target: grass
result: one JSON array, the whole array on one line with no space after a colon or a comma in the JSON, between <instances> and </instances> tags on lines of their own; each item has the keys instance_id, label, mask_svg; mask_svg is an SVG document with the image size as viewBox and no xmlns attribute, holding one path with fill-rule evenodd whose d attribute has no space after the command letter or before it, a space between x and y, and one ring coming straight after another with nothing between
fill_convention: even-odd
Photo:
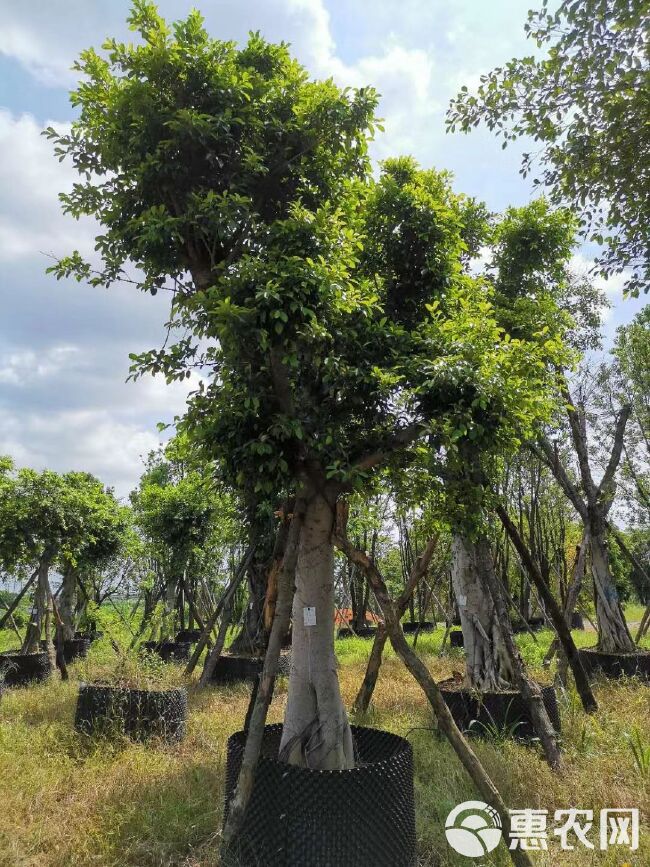
<instances>
[{"instance_id":1,"label":"grass","mask_svg":"<svg viewBox=\"0 0 650 867\"><path fill-rule=\"evenodd\" d=\"M7 691L0 702L0 867L207 867L218 865L219 831L221 827L226 738L243 723L249 695L246 685L198 690L195 679L188 684L190 709L189 732L185 742L171 747L158 743L140 745L124 740L95 740L75 733L72 725L79 678L92 679L116 661L107 639L94 644L89 661L71 667L72 680ZM639 867L650 864L650 830L646 808L650 802L650 775L642 769L650 738L650 689L630 679L619 683L598 682L596 690L600 711L587 718L574 694L562 697L563 748L567 767L561 776L550 771L536 747L525 747L503 738L475 741L475 750L511 807L554 810L564 808L645 807L639 852L587 850L578 846L574 852L562 853L554 841L549 852L534 856L535 863L547 867L630 864ZM444 819L455 804L477 797L472 785L447 743L439 738L420 690L388 648L371 712L354 721L380 727L408 737L414 747L418 842L421 867L459 867L473 863L452 853L444 837ZM343 697L349 707L361 681L371 643L360 639L337 641ZM462 651L439 654L443 630L419 637L418 646L436 680L463 669ZM551 632L541 632L536 644L529 635L518 636L523 654L530 666L537 667L551 639ZM278 683L269 722L281 721L286 699L286 681ZM503 845L479 864L502 865L511 863ZM183 680L180 668L168 665L167 682ZM582 644L593 643L594 633L576 634Z\"/></svg>"}]
</instances>

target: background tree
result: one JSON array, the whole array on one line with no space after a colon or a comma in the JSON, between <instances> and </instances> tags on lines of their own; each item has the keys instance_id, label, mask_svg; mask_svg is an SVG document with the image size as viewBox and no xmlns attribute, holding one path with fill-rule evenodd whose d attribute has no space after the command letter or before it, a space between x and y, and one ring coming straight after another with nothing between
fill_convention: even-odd
<instances>
[{"instance_id":1,"label":"background tree","mask_svg":"<svg viewBox=\"0 0 650 867\"><path fill-rule=\"evenodd\" d=\"M227 527L232 517L228 496L219 496L209 465L202 470L190 464L182 446L174 440L164 451L152 453L138 487L131 495L135 521L148 546L157 584L154 596L162 599L164 611L159 626L161 639L173 638L176 626L185 627L185 608L189 604L189 618L192 623L197 613L196 603L202 578L215 579L218 568L210 556L223 557L223 547L232 536ZM216 551L213 542L218 526L220 535ZM206 568L214 568L214 575L205 575Z\"/></svg>"},{"instance_id":2,"label":"background tree","mask_svg":"<svg viewBox=\"0 0 650 867\"><path fill-rule=\"evenodd\" d=\"M630 269L626 290L634 296L650 288L650 214L647 206L650 199L650 132L647 121L650 110L650 72L648 46L648 13L646 0L563 0L555 13L550 13L546 0L539 11L530 11L525 31L544 53L542 57L530 56L514 60L482 77L475 95L465 87L451 105L448 116L449 129L468 131L482 121L504 139L503 145L524 135L540 144L540 149L524 155L522 173L527 176L540 163L540 177L534 182L546 185L554 202L568 204L583 216L582 229L587 239L606 246L597 266L606 276Z\"/></svg>"},{"instance_id":3,"label":"background tree","mask_svg":"<svg viewBox=\"0 0 650 867\"><path fill-rule=\"evenodd\" d=\"M69 544L63 548L57 565L62 576L58 599L58 607L62 623L64 640L73 638L76 629L77 612L83 610L90 593L90 576L105 567L126 549L131 526L129 509L117 502L111 490L104 488L101 482L89 474L80 472L72 472L65 475L65 482L76 495L76 506L82 526L80 540L76 546ZM78 595L82 595L83 599L78 601Z\"/></svg>"},{"instance_id":4,"label":"background tree","mask_svg":"<svg viewBox=\"0 0 650 867\"><path fill-rule=\"evenodd\" d=\"M124 526L124 516L111 493L106 491L98 480L86 473L72 472L61 475L48 470L40 472L26 468L15 470L5 462L0 494L0 558L4 569L10 572L21 566L38 571L32 614L23 646L24 653L38 650L50 590L49 575L52 568L58 564L70 567L72 575L83 555L109 549L114 543L115 535ZM73 614L67 611L68 630L74 632Z\"/></svg>"}]
</instances>

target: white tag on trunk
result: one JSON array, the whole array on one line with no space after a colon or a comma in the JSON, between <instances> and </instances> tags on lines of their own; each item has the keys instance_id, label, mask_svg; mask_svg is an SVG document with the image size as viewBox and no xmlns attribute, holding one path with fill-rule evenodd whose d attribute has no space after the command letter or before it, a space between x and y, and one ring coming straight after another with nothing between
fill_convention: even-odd
<instances>
[{"instance_id":1,"label":"white tag on trunk","mask_svg":"<svg viewBox=\"0 0 650 867\"><path fill-rule=\"evenodd\" d=\"M305 627L316 626L316 608L308 606L303 608L303 622Z\"/></svg>"},{"instance_id":2,"label":"white tag on trunk","mask_svg":"<svg viewBox=\"0 0 650 867\"><path fill-rule=\"evenodd\" d=\"M463 595L459 594L458 597L458 602L459 606L463 607L466 605L467 601L467 597Z\"/></svg>"}]
</instances>

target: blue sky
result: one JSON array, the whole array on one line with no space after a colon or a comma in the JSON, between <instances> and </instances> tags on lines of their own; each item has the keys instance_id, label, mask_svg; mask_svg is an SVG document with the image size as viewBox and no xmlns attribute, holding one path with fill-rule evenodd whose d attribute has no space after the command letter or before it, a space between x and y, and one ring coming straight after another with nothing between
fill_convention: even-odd
<instances>
[{"instance_id":1,"label":"blue sky","mask_svg":"<svg viewBox=\"0 0 650 867\"><path fill-rule=\"evenodd\" d=\"M74 181L70 168L57 162L39 131L50 122L60 129L74 117L66 95L75 82L70 66L80 50L113 35L130 38L125 24L128 0L0 0L0 304L0 453L11 453L19 464L58 469L88 469L124 496L140 476L142 456L158 444L156 421L170 421L183 407L187 386L168 387L160 378L125 384L129 353L160 345L167 311L165 297L144 297L126 286L103 291L46 277L47 254L62 255L75 248L92 253L93 223L76 223L60 216L56 195ZM268 39L290 41L297 55L316 76L333 76L341 85L373 85L381 92L386 131L372 147L375 158L402 153L414 154L422 164L453 170L457 189L486 201L493 211L530 200L531 188L517 173L523 144L504 150L490 133L481 129L468 136L445 134L444 115L449 100L464 83L471 87L483 71L533 51L522 29L531 0L373 0L220 0L160 0L160 9L167 18L180 18L195 4L202 10L212 35L241 41L249 30L260 30ZM629 320L643 302L622 300L620 279L605 285L613 306L604 325L610 338L617 324ZM587 267L591 250L576 252L576 266Z\"/></svg>"}]
</instances>

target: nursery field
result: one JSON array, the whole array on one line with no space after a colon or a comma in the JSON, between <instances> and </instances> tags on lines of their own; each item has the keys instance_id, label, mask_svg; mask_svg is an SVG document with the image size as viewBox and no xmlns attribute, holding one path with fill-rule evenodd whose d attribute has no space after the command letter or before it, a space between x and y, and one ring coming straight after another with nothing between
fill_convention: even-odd
<instances>
[{"instance_id":1,"label":"nursery field","mask_svg":"<svg viewBox=\"0 0 650 867\"><path fill-rule=\"evenodd\" d=\"M199 690L195 682L189 682L189 731L184 741L173 747L154 742L142 745L119 739L93 739L74 732L73 719L79 681L96 677L117 664L115 654L106 638L94 645L87 661L70 666L70 681L5 691L0 704L0 861L1 867L72 867L76 865L131 865L138 867L206 867L219 864L226 738L242 726L250 691L246 685ZM618 850L561 852L556 841L549 841L549 852L533 853L534 863L542 865L647 865L650 861L650 831L647 808L650 803L650 690L632 680L613 683L599 681L595 690L601 709L587 718L573 693L561 697L565 772L554 775L537 748L517 745L502 733L475 743L475 749L510 807L553 810L571 807L598 810L608 807L640 807L643 815L639 851ZM362 721L408 737L414 748L419 865L465 865L469 861L451 851L444 836L444 820L453 806L475 796L474 788L446 741L437 736L430 711L419 689L393 654L388 650L371 710ZM336 641L345 703L350 706L363 675L370 642L352 639ZM436 680L463 669L462 651L440 652L443 630L419 637L418 648ZM539 667L552 633L543 631L535 637L518 636L524 657L540 680L550 676ZM279 680L268 721L281 721L286 698L287 681ZM479 862L485 866L510 863L503 845ZM167 682L182 681L181 667L167 666ZM593 632L574 632L578 645L593 644ZM2 633L2 645L12 644L10 632Z\"/></svg>"}]
</instances>

